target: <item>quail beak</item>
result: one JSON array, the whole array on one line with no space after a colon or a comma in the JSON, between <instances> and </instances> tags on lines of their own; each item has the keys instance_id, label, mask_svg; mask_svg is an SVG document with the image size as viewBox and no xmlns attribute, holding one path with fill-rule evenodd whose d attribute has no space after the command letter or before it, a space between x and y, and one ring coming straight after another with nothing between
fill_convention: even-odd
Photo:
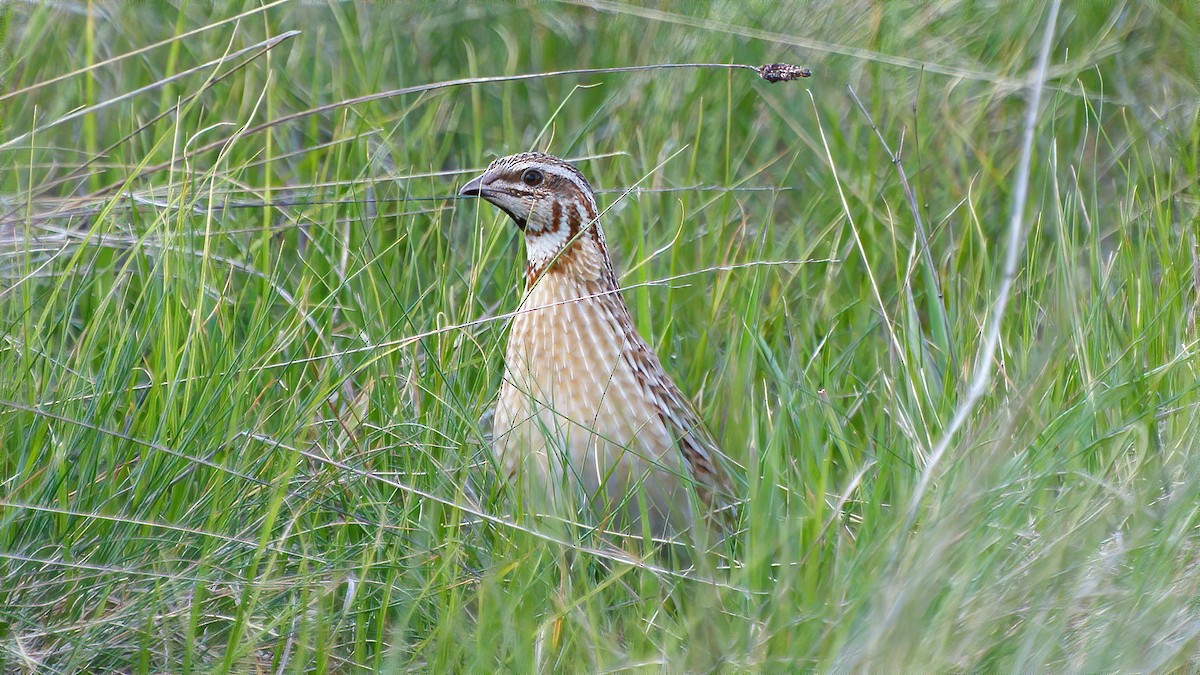
<instances>
[{"instance_id":1,"label":"quail beak","mask_svg":"<svg viewBox=\"0 0 1200 675\"><path fill-rule=\"evenodd\" d=\"M459 191L459 195L470 197L480 197L492 203L506 213L522 231L525 229L527 222L525 218L520 218L504 205L497 203L494 199L489 198L488 193L483 184L483 180L486 176L486 174L475 178L464 185Z\"/></svg>"},{"instance_id":2,"label":"quail beak","mask_svg":"<svg viewBox=\"0 0 1200 675\"><path fill-rule=\"evenodd\" d=\"M483 175L481 175L471 180L460 189L459 194L463 196L470 196L477 197L481 196L482 184Z\"/></svg>"}]
</instances>

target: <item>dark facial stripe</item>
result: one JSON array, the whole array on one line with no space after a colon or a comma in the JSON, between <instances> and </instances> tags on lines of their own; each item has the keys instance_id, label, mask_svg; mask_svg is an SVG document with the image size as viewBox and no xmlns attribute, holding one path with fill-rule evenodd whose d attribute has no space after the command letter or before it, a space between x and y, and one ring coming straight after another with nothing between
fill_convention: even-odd
<instances>
[{"instance_id":1,"label":"dark facial stripe","mask_svg":"<svg viewBox=\"0 0 1200 675\"><path fill-rule=\"evenodd\" d=\"M551 221L549 232L556 232L561 227L563 211L561 202L556 199L552 200Z\"/></svg>"},{"instance_id":2,"label":"dark facial stripe","mask_svg":"<svg viewBox=\"0 0 1200 675\"><path fill-rule=\"evenodd\" d=\"M568 210L567 219L568 231L569 235L572 239L578 235L583 224L580 219L579 212L576 208L572 208ZM585 204L584 208L587 209L586 202L581 202Z\"/></svg>"}]
</instances>

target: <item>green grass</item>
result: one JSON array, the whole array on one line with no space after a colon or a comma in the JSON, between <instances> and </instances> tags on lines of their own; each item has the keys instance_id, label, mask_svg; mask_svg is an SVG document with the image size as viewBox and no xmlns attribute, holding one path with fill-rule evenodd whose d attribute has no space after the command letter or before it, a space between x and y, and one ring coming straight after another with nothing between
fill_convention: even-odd
<instances>
[{"instance_id":1,"label":"green grass","mask_svg":"<svg viewBox=\"0 0 1200 675\"><path fill-rule=\"evenodd\" d=\"M986 389L919 492L931 452L966 401L1001 278L1031 75L1050 7L944 3L934 9L879 3L668 5L650 12L619 4L285 4L269 7L64 2L0 4L0 547L0 661L5 671L95 672L703 670L1161 670L1194 668L1200 657L1200 218L1200 20L1192 3L1069 3L1060 11L1037 121L1021 254ZM497 487L480 424L499 386L505 320L518 303L523 251L514 228L487 206L450 197L493 157L534 147L574 158L600 189L606 229L637 323L730 454L752 470L737 570L680 574L563 543L514 517ZM682 70L562 77L458 87L354 103L311 116L286 115L383 91L468 77L661 63L774 61L810 65L813 79L770 85L744 71ZM925 258L898 171L845 87L849 83L903 164L930 246ZM105 102L294 29L300 34L117 101ZM620 194L635 182L658 191Z\"/></svg>"}]
</instances>

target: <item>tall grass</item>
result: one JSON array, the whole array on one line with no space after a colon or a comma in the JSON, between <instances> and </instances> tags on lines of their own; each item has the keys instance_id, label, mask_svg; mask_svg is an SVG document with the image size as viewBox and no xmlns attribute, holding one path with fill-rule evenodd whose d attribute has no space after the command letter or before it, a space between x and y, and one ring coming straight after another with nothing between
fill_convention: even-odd
<instances>
[{"instance_id":1,"label":"tall grass","mask_svg":"<svg viewBox=\"0 0 1200 675\"><path fill-rule=\"evenodd\" d=\"M1200 248L1200 37L1190 3L1069 3L1060 10L1044 78L1031 77L1050 6L699 3L648 9L618 4L125 4L62 2L0 5L0 238L0 652L5 671L142 672L349 670L1163 670L1193 666L1200 651L1200 413ZM517 307L523 254L516 231L490 210L452 198L458 186L496 156L535 147L575 159L600 189L606 227L638 325L732 456L750 467L751 484L737 566L717 573L682 572L565 540L513 516L488 458L486 417L499 381L507 313ZM770 85L747 73L687 70L535 78L372 99L371 93L464 78L675 62L771 63L810 65L812 80ZM979 362L1001 280L1014 208L1024 224L1012 297L999 321L995 354ZM1013 199L1032 79L1045 79L1034 129L1027 198ZM981 368L991 383L971 406L968 389Z\"/></svg>"}]
</instances>

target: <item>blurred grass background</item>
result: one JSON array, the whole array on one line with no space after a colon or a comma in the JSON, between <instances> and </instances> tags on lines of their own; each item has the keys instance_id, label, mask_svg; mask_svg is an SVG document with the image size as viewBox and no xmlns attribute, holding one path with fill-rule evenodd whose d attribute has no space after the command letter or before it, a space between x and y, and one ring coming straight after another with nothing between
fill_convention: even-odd
<instances>
[{"instance_id":1,"label":"blurred grass background","mask_svg":"<svg viewBox=\"0 0 1200 675\"><path fill-rule=\"evenodd\" d=\"M711 670L1164 670L1193 667L1200 655L1200 485L1198 368L1200 23L1194 3L1067 3L1059 13L1037 122L1023 252L987 390L921 493L916 488L948 421L963 402L999 282L1030 79L1050 4L672 3L647 8L605 0L558 3L98 3L67 1L0 4L0 657L7 672ZM559 542L516 522L497 492L481 426L499 385L505 320L518 303L523 254L515 229L492 210L453 195L494 157L532 148L575 159L602 193L606 230L638 325L725 446L753 475L738 568L715 576L673 573ZM773 63L809 65L812 79L771 85L744 71L680 70L542 78L356 101L374 93L462 78L676 62ZM902 159L929 242L927 259L897 169L872 129L872 121Z\"/></svg>"}]
</instances>

